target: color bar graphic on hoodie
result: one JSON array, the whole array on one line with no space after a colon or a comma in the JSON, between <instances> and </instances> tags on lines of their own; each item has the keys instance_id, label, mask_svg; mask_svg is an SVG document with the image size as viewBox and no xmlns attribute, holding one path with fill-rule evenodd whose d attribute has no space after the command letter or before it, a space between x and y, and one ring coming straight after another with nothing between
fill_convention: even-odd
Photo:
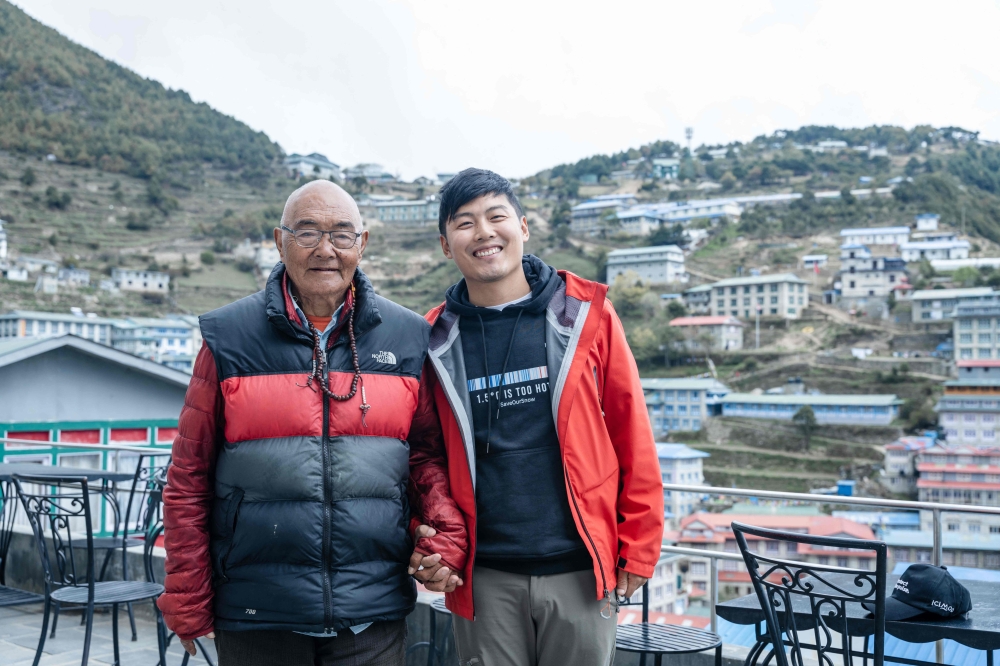
<instances>
[{"instance_id":1,"label":"color bar graphic on hoodie","mask_svg":"<svg viewBox=\"0 0 1000 666\"><path fill-rule=\"evenodd\" d=\"M546 365L533 368L520 370L509 372L504 375L498 374L489 376L489 385L491 389L503 385L509 385L546 378L548 378L548 369ZM481 377L468 380L469 391L473 392L487 389L487 377Z\"/></svg>"}]
</instances>

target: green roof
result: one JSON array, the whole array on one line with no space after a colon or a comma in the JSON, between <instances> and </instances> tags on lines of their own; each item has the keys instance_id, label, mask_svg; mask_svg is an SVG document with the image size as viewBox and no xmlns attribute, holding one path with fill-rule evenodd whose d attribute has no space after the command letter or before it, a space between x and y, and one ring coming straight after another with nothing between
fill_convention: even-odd
<instances>
[{"instance_id":1,"label":"green roof","mask_svg":"<svg viewBox=\"0 0 1000 666\"><path fill-rule=\"evenodd\" d=\"M942 383L946 387L993 387L1000 386L1000 379L977 379L972 378L968 379L949 380ZM946 397L960 397L964 398L979 397L972 394L954 394Z\"/></svg>"},{"instance_id":2,"label":"green roof","mask_svg":"<svg viewBox=\"0 0 1000 666\"><path fill-rule=\"evenodd\" d=\"M697 286L687 289L682 292L686 294L693 293L698 293L712 290L712 284L702 284Z\"/></svg>"},{"instance_id":3,"label":"green roof","mask_svg":"<svg viewBox=\"0 0 1000 666\"><path fill-rule=\"evenodd\" d=\"M713 283L711 287L742 286L747 285L768 284L778 282L789 282L807 284L809 283L792 273L783 273L779 274L775 274L755 276L729 278Z\"/></svg>"},{"instance_id":4,"label":"green roof","mask_svg":"<svg viewBox=\"0 0 1000 666\"><path fill-rule=\"evenodd\" d=\"M840 394L802 394L798 395L770 394L730 393L722 399L722 404L761 404L784 405L811 405L858 406L886 406L902 404L901 400L894 394L876 394L872 395L854 394L850 395Z\"/></svg>"}]
</instances>

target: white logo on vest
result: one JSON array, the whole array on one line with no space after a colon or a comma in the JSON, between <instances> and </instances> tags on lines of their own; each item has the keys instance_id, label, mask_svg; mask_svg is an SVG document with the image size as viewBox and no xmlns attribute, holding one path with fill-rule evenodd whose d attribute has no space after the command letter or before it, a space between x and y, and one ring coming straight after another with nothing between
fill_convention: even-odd
<instances>
[{"instance_id":1,"label":"white logo on vest","mask_svg":"<svg viewBox=\"0 0 1000 666\"><path fill-rule=\"evenodd\" d=\"M393 352L387 351L380 351L377 353L373 353L372 357L376 362L384 364L389 364L393 365L397 363L397 360Z\"/></svg>"}]
</instances>

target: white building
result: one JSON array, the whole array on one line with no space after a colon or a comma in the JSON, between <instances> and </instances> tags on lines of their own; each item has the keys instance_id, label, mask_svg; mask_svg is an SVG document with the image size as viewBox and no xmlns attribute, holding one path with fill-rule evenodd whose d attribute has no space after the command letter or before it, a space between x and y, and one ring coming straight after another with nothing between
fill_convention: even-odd
<instances>
[{"instance_id":1,"label":"white building","mask_svg":"<svg viewBox=\"0 0 1000 666\"><path fill-rule=\"evenodd\" d=\"M672 224L678 223L685 224L697 219L726 220L734 221L740 218L742 211L741 205L730 199L715 199L711 200L696 200L684 202L678 202L670 206L658 206L662 219L666 222Z\"/></svg>"},{"instance_id":2,"label":"white building","mask_svg":"<svg viewBox=\"0 0 1000 666\"><path fill-rule=\"evenodd\" d=\"M90 284L90 270L70 268L60 268L56 277L60 286L81 287L88 287Z\"/></svg>"},{"instance_id":3,"label":"white building","mask_svg":"<svg viewBox=\"0 0 1000 666\"><path fill-rule=\"evenodd\" d=\"M988 267L995 269L1000 269L1000 257L977 257L979 258L955 259L938 259L930 261L931 265L937 272L948 273L956 271L962 268L969 267L977 268Z\"/></svg>"},{"instance_id":4,"label":"white building","mask_svg":"<svg viewBox=\"0 0 1000 666\"><path fill-rule=\"evenodd\" d=\"M880 245L898 245L909 241L910 229L907 225L899 227L867 228L859 228L845 229L841 231L841 238L845 244Z\"/></svg>"},{"instance_id":5,"label":"white building","mask_svg":"<svg viewBox=\"0 0 1000 666\"><path fill-rule=\"evenodd\" d=\"M56 274L59 268L59 262L30 256L21 255L14 263L23 268L30 274L41 272Z\"/></svg>"},{"instance_id":6,"label":"white building","mask_svg":"<svg viewBox=\"0 0 1000 666\"><path fill-rule=\"evenodd\" d=\"M686 350L694 352L703 352L711 350L736 351L743 348L743 328L745 324L733 316L688 316L676 318L670 321L669 326L679 328L685 340L679 342Z\"/></svg>"},{"instance_id":7,"label":"white building","mask_svg":"<svg viewBox=\"0 0 1000 666\"><path fill-rule=\"evenodd\" d=\"M811 269L822 268L826 266L828 262L828 255L824 254L811 254L802 256L803 267L806 269Z\"/></svg>"},{"instance_id":8,"label":"white building","mask_svg":"<svg viewBox=\"0 0 1000 666\"><path fill-rule=\"evenodd\" d=\"M363 163L355 166L347 168L344 172L344 178L347 180L352 180L356 178L361 178L372 184L391 182L396 180L394 175L386 171L382 165L373 163Z\"/></svg>"},{"instance_id":9,"label":"white building","mask_svg":"<svg viewBox=\"0 0 1000 666\"><path fill-rule=\"evenodd\" d=\"M721 401L729 392L729 388L716 379L700 378L645 378L641 380L648 412L655 437L662 438L672 431L682 431L695 432L702 429L705 419L721 414Z\"/></svg>"},{"instance_id":10,"label":"white building","mask_svg":"<svg viewBox=\"0 0 1000 666\"><path fill-rule=\"evenodd\" d=\"M313 153L306 156L295 154L289 156L284 159L284 164L290 176L295 178L308 177L314 177L322 179L341 179L341 170L340 166L330 161L326 156L319 153Z\"/></svg>"},{"instance_id":11,"label":"white building","mask_svg":"<svg viewBox=\"0 0 1000 666\"><path fill-rule=\"evenodd\" d=\"M668 613L678 615L684 615L688 608L688 593L683 584L682 565L687 562L687 557L683 555L664 553L660 558L654 570L653 576L649 579L648 588L650 596L648 609L652 612Z\"/></svg>"},{"instance_id":12,"label":"white building","mask_svg":"<svg viewBox=\"0 0 1000 666\"><path fill-rule=\"evenodd\" d=\"M994 293L992 288L988 287L978 288L916 290L911 297L912 304L912 318L914 322L929 321L936 321L953 318L955 308L960 300L970 302L977 300L991 300Z\"/></svg>"},{"instance_id":13,"label":"white building","mask_svg":"<svg viewBox=\"0 0 1000 666\"><path fill-rule=\"evenodd\" d=\"M618 230L631 235L648 235L660 227L662 222L661 217L653 212L636 207L617 212Z\"/></svg>"},{"instance_id":14,"label":"white building","mask_svg":"<svg viewBox=\"0 0 1000 666\"><path fill-rule=\"evenodd\" d=\"M697 314L707 314L710 310L712 284L702 284L688 289L684 291L682 296L684 304L688 311Z\"/></svg>"},{"instance_id":15,"label":"white building","mask_svg":"<svg viewBox=\"0 0 1000 666\"><path fill-rule=\"evenodd\" d=\"M606 218L636 204L637 200L634 195L602 195L572 207L571 212L571 228L574 233L596 234L607 228Z\"/></svg>"},{"instance_id":16,"label":"white building","mask_svg":"<svg viewBox=\"0 0 1000 666\"><path fill-rule=\"evenodd\" d=\"M35 337L46 338L67 334L71 334L106 345L111 345L115 320L100 318L90 313L86 314L78 311L73 313L57 313L15 310L0 316L0 338L14 338Z\"/></svg>"},{"instance_id":17,"label":"white building","mask_svg":"<svg viewBox=\"0 0 1000 666\"><path fill-rule=\"evenodd\" d=\"M268 276L276 264L280 262L280 254L277 248L272 246L260 246L255 249L254 258L254 265L259 274L263 276Z\"/></svg>"},{"instance_id":18,"label":"white building","mask_svg":"<svg viewBox=\"0 0 1000 666\"><path fill-rule=\"evenodd\" d=\"M916 494L917 486L917 456L924 450L934 445L935 440L931 437L911 437L900 437L894 442L885 446L884 462L880 475L880 482L890 493L912 496Z\"/></svg>"},{"instance_id":19,"label":"white building","mask_svg":"<svg viewBox=\"0 0 1000 666\"><path fill-rule=\"evenodd\" d=\"M841 293L844 298L886 297L898 285L907 281L904 261L898 257L874 256L866 246L855 244L844 244L841 248L841 268L839 276Z\"/></svg>"},{"instance_id":20,"label":"white building","mask_svg":"<svg viewBox=\"0 0 1000 666\"><path fill-rule=\"evenodd\" d=\"M633 272L646 283L661 284L687 281L683 251L675 245L668 245L615 250L607 254L607 282L612 285L616 277L629 271Z\"/></svg>"},{"instance_id":21,"label":"white building","mask_svg":"<svg viewBox=\"0 0 1000 666\"><path fill-rule=\"evenodd\" d=\"M169 290L170 275L162 272L130 269L121 269L115 268L112 273L112 278L119 290L147 293L157 293L166 294Z\"/></svg>"},{"instance_id":22,"label":"white building","mask_svg":"<svg viewBox=\"0 0 1000 666\"><path fill-rule=\"evenodd\" d=\"M951 260L968 258L971 245L967 240L933 241L912 241L900 244L900 252L903 260L909 262L917 262L925 259L929 260L942 259Z\"/></svg>"},{"instance_id":23,"label":"white building","mask_svg":"<svg viewBox=\"0 0 1000 666\"><path fill-rule=\"evenodd\" d=\"M368 219L376 219L388 224L402 226L436 226L438 222L440 203L435 196L421 199L409 200L385 200L373 198L362 199L359 207L363 216Z\"/></svg>"},{"instance_id":24,"label":"white building","mask_svg":"<svg viewBox=\"0 0 1000 666\"><path fill-rule=\"evenodd\" d=\"M966 361L976 360L1000 360L1000 298L995 294L967 299L958 299L953 316L953 329L954 357L959 367Z\"/></svg>"},{"instance_id":25,"label":"white building","mask_svg":"<svg viewBox=\"0 0 1000 666\"><path fill-rule=\"evenodd\" d=\"M28 280L29 274L26 268L18 266L10 266L6 272L6 276L7 280L15 282L27 282Z\"/></svg>"},{"instance_id":26,"label":"white building","mask_svg":"<svg viewBox=\"0 0 1000 666\"><path fill-rule=\"evenodd\" d=\"M808 304L807 282L792 273L777 274L725 279L712 284L714 292L711 303L711 315L716 316L729 315L746 319L754 317L757 312L762 316L778 316L788 319L799 319Z\"/></svg>"},{"instance_id":27,"label":"white building","mask_svg":"<svg viewBox=\"0 0 1000 666\"><path fill-rule=\"evenodd\" d=\"M889 425L898 416L899 406L904 402L892 394L800 394L796 395L731 393L722 399L722 416L782 420L791 420L795 413L804 406L810 406L819 424Z\"/></svg>"},{"instance_id":28,"label":"white building","mask_svg":"<svg viewBox=\"0 0 1000 666\"><path fill-rule=\"evenodd\" d=\"M193 368L194 354L194 337L192 333L192 325L180 319L146 318L129 318L118 323L115 328L112 344L114 348L181 370L190 372Z\"/></svg>"},{"instance_id":29,"label":"white building","mask_svg":"<svg viewBox=\"0 0 1000 666\"><path fill-rule=\"evenodd\" d=\"M916 229L919 231L936 231L939 227L940 215L931 213L926 213L924 214L919 214L915 216Z\"/></svg>"},{"instance_id":30,"label":"white building","mask_svg":"<svg viewBox=\"0 0 1000 666\"><path fill-rule=\"evenodd\" d=\"M650 161L652 162L653 176L658 179L663 180L673 180L677 178L679 172L680 160L676 158L654 158Z\"/></svg>"},{"instance_id":31,"label":"white building","mask_svg":"<svg viewBox=\"0 0 1000 666\"><path fill-rule=\"evenodd\" d=\"M663 483L668 483L688 485L704 485L703 466L703 459L710 457L708 453L690 448L686 444L656 443ZM665 517L670 529L674 529L679 520L697 510L702 499L699 493L664 491L664 501Z\"/></svg>"}]
</instances>

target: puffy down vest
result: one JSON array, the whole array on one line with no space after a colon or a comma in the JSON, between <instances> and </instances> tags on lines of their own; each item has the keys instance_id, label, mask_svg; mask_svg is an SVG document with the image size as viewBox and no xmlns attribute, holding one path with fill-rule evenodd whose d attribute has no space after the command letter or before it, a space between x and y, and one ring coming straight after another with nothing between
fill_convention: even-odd
<instances>
[{"instance_id":1,"label":"puffy down vest","mask_svg":"<svg viewBox=\"0 0 1000 666\"><path fill-rule=\"evenodd\" d=\"M312 364L313 342L286 299L284 267L279 263L263 291L201 317L203 338L214 356L225 405L224 442L215 470L215 498L210 520L210 546L215 588L215 627L225 629L286 629L308 631L338 630L361 623L402 618L413 609L416 589L406 569L413 545L407 529L410 517L407 495L409 448L406 438L417 404L420 375L428 345L429 325L417 315L376 295L360 269L355 278L355 329L357 350L369 412L362 413L362 389L347 402L333 402L305 383ZM331 391L347 394L354 372L345 325L327 352Z\"/></svg>"}]
</instances>

